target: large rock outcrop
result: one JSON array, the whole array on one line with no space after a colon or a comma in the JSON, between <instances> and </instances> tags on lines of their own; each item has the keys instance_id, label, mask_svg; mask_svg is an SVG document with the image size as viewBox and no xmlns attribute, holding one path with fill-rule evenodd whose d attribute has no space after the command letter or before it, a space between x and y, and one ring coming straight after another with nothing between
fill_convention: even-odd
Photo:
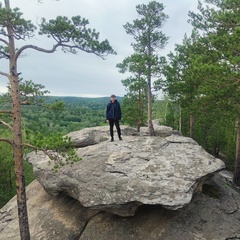
<instances>
[{"instance_id":1,"label":"large rock outcrop","mask_svg":"<svg viewBox=\"0 0 240 240\"><path fill-rule=\"evenodd\" d=\"M78 201L66 196L53 197L46 193L46 192L39 183L35 179L27 188L27 200L29 220L31 239L34 240L58 240L77 239L76 237L80 235L82 229L84 229L86 222L98 212L84 208ZM0 211L0 240L20 240L19 232L17 200L16 196L8 202Z\"/></svg>"},{"instance_id":2,"label":"large rock outcrop","mask_svg":"<svg viewBox=\"0 0 240 240\"><path fill-rule=\"evenodd\" d=\"M44 188L51 195L56 196L60 194L65 194L79 201L83 206L103 211L107 211L122 216L133 216L140 205L160 205L165 208L174 210L182 208L190 203L194 193L201 188L202 183L211 175L225 167L224 163L220 160L215 158L209 154L193 140L175 133L171 128L155 126L157 137L148 137L144 134L137 136L129 136L123 135L124 140L112 142L99 140L109 130L104 127L84 130L79 131L73 140L77 143L77 135L81 140L85 136L92 136L91 139L95 139L97 144L79 148L78 155L83 159L72 166L66 165L62 167L57 173L52 170L53 164L45 154L41 152L37 153L30 153L29 160L33 165L36 178ZM135 130L128 127L123 127L131 135L136 135Z\"/></svg>"},{"instance_id":3,"label":"large rock outcrop","mask_svg":"<svg viewBox=\"0 0 240 240\"><path fill-rule=\"evenodd\" d=\"M230 174L224 171L215 174L213 178L203 185L203 192L196 193L189 205L182 209L177 211L167 210L160 206L151 206L147 205L141 206L133 217L121 217L105 212L93 210L83 207L78 201L63 195L54 197L47 194L39 183L36 180L27 187L27 199L29 216L31 239L36 240L122 240L192 240L235 240L240 239L240 198L239 189L234 187L228 176L232 177ZM17 215L16 196L0 210L0 240L20 240Z\"/></svg>"}]
</instances>

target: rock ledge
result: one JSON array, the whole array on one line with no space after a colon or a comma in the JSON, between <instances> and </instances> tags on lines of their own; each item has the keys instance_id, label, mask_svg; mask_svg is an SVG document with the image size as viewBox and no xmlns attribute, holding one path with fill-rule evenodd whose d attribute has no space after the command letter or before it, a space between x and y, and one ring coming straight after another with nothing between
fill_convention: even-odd
<instances>
[{"instance_id":1,"label":"rock ledge","mask_svg":"<svg viewBox=\"0 0 240 240\"><path fill-rule=\"evenodd\" d=\"M190 203L194 193L201 188L202 183L212 174L225 168L225 164L220 160L215 158L208 153L192 139L177 134L170 128L160 126L157 128L158 136L154 137L148 137L143 134L138 136L131 136L136 134L135 130L128 127L123 127L123 129L127 129L123 135L123 141L116 141L112 143L108 141L107 134L108 128L102 127L78 131L78 136L93 136L94 142L86 144L91 146L82 146L85 144L78 144L78 154L83 160L71 166L64 166L56 173L52 171L52 167L47 156L41 152L28 154L29 162L33 163L35 176L40 183L49 194L55 196L61 194L68 195L79 201L84 207L88 207L93 209L104 210L122 216L131 216L135 214L137 208L141 205L160 205L165 208L174 210L182 208ZM76 132L68 135L75 136L74 141L77 142Z\"/></svg>"}]
</instances>

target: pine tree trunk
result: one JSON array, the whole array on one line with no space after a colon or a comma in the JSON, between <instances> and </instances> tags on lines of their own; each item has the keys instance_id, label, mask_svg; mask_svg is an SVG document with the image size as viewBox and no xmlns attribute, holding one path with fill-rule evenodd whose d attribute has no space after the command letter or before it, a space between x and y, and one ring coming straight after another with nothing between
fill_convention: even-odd
<instances>
[{"instance_id":1,"label":"pine tree trunk","mask_svg":"<svg viewBox=\"0 0 240 240\"><path fill-rule=\"evenodd\" d=\"M190 138L193 138L194 140L194 117L192 111L190 114Z\"/></svg>"},{"instance_id":2,"label":"pine tree trunk","mask_svg":"<svg viewBox=\"0 0 240 240\"><path fill-rule=\"evenodd\" d=\"M152 95L151 84L152 68L151 59L152 55L151 50L151 46L150 33L148 33L148 72L147 76L148 92L148 128L149 136L155 136L154 129L152 121Z\"/></svg>"},{"instance_id":3,"label":"pine tree trunk","mask_svg":"<svg viewBox=\"0 0 240 240\"><path fill-rule=\"evenodd\" d=\"M236 155L235 170L233 180L236 185L240 186L240 117L239 117L237 125L237 134L236 151Z\"/></svg>"},{"instance_id":4,"label":"pine tree trunk","mask_svg":"<svg viewBox=\"0 0 240 240\"><path fill-rule=\"evenodd\" d=\"M12 173L10 168L9 171L9 186L12 192L13 187L12 178Z\"/></svg>"},{"instance_id":5,"label":"pine tree trunk","mask_svg":"<svg viewBox=\"0 0 240 240\"><path fill-rule=\"evenodd\" d=\"M153 136L155 135L154 133L154 129L152 121L152 99L151 84L151 77L150 80L148 78L148 128L149 136Z\"/></svg>"},{"instance_id":6,"label":"pine tree trunk","mask_svg":"<svg viewBox=\"0 0 240 240\"><path fill-rule=\"evenodd\" d=\"M167 99L165 109L164 120L164 124L168 123L167 122L167 118L168 108L169 102Z\"/></svg>"},{"instance_id":7,"label":"pine tree trunk","mask_svg":"<svg viewBox=\"0 0 240 240\"><path fill-rule=\"evenodd\" d=\"M20 235L22 240L29 240L30 238L28 219L27 208L26 198L25 183L23 163L23 158L22 139L21 116L21 109L20 102L18 94L19 94L18 77L16 76L11 76L10 84L11 88L12 102L12 110L13 132L13 143L14 141L13 147L15 167L17 194L18 213L19 221Z\"/></svg>"},{"instance_id":8,"label":"pine tree trunk","mask_svg":"<svg viewBox=\"0 0 240 240\"><path fill-rule=\"evenodd\" d=\"M138 122L137 131L140 132L141 120L141 91L139 88L138 95Z\"/></svg>"},{"instance_id":9,"label":"pine tree trunk","mask_svg":"<svg viewBox=\"0 0 240 240\"><path fill-rule=\"evenodd\" d=\"M26 198L25 184L23 162L22 136L21 117L21 110L19 90L19 83L17 69L17 59L15 59L15 47L14 34L13 29L10 22L7 23L7 27L9 43L9 72L10 92L12 100L12 110L13 132L13 151L15 168L17 195L18 212L20 233L21 240L30 240L30 234L29 229L27 209ZM10 10L10 5L9 0L5 0L5 7Z\"/></svg>"},{"instance_id":10,"label":"pine tree trunk","mask_svg":"<svg viewBox=\"0 0 240 240\"><path fill-rule=\"evenodd\" d=\"M179 116L179 132L182 132L182 110L180 105Z\"/></svg>"}]
</instances>

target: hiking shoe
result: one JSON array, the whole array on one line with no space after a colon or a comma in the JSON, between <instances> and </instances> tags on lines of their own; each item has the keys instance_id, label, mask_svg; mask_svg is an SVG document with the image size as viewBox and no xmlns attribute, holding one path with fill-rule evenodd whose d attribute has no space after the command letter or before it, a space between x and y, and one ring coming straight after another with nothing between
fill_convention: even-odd
<instances>
[{"instance_id":1,"label":"hiking shoe","mask_svg":"<svg viewBox=\"0 0 240 240\"><path fill-rule=\"evenodd\" d=\"M111 142L114 142L114 139L112 137Z\"/></svg>"},{"instance_id":2,"label":"hiking shoe","mask_svg":"<svg viewBox=\"0 0 240 240\"><path fill-rule=\"evenodd\" d=\"M122 137L119 137L119 140L123 140Z\"/></svg>"}]
</instances>

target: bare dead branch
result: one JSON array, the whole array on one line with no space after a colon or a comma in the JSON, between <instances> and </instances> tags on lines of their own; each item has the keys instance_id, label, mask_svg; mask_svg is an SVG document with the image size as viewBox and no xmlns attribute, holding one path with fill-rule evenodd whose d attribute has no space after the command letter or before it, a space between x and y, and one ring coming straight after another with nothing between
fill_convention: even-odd
<instances>
[{"instance_id":1,"label":"bare dead branch","mask_svg":"<svg viewBox=\"0 0 240 240\"><path fill-rule=\"evenodd\" d=\"M23 101L21 101L20 104L23 105L31 105L31 102L30 102L27 100ZM32 104L32 106L33 105L35 104Z\"/></svg>"},{"instance_id":2,"label":"bare dead branch","mask_svg":"<svg viewBox=\"0 0 240 240\"><path fill-rule=\"evenodd\" d=\"M12 131L13 131L13 127L9 124L5 122L0 120L0 124L2 124L7 127Z\"/></svg>"},{"instance_id":3,"label":"bare dead branch","mask_svg":"<svg viewBox=\"0 0 240 240\"><path fill-rule=\"evenodd\" d=\"M6 32L2 31L0 31L0 35L2 35L6 37L10 37L9 36Z\"/></svg>"},{"instance_id":4,"label":"bare dead branch","mask_svg":"<svg viewBox=\"0 0 240 240\"><path fill-rule=\"evenodd\" d=\"M9 139L1 138L0 137L0 142L5 142L11 145L12 147L13 145L13 141Z\"/></svg>"},{"instance_id":5,"label":"bare dead branch","mask_svg":"<svg viewBox=\"0 0 240 240\"><path fill-rule=\"evenodd\" d=\"M0 38L0 41L7 45L8 47L9 45L9 43L4 39Z\"/></svg>"},{"instance_id":6,"label":"bare dead branch","mask_svg":"<svg viewBox=\"0 0 240 240\"><path fill-rule=\"evenodd\" d=\"M62 46L60 45L62 44L58 43L52 47L53 48L49 50L39 47L38 47L34 45L26 45L22 47L17 51L15 56L15 60L17 60L20 55L24 50L29 49L34 49L34 50L46 53L52 53L56 51L57 47Z\"/></svg>"},{"instance_id":7,"label":"bare dead branch","mask_svg":"<svg viewBox=\"0 0 240 240\"><path fill-rule=\"evenodd\" d=\"M1 57L2 58L9 59L10 56L3 51L0 51Z\"/></svg>"},{"instance_id":8,"label":"bare dead branch","mask_svg":"<svg viewBox=\"0 0 240 240\"><path fill-rule=\"evenodd\" d=\"M32 145L27 143L23 143L22 146L31 148L36 151L40 150L43 151L44 151L44 150Z\"/></svg>"},{"instance_id":9,"label":"bare dead branch","mask_svg":"<svg viewBox=\"0 0 240 240\"><path fill-rule=\"evenodd\" d=\"M7 114L12 114L12 111L6 110L0 110L0 113Z\"/></svg>"},{"instance_id":10,"label":"bare dead branch","mask_svg":"<svg viewBox=\"0 0 240 240\"><path fill-rule=\"evenodd\" d=\"M8 77L8 74L4 72L0 71L0 75L2 75L6 77Z\"/></svg>"}]
</instances>

